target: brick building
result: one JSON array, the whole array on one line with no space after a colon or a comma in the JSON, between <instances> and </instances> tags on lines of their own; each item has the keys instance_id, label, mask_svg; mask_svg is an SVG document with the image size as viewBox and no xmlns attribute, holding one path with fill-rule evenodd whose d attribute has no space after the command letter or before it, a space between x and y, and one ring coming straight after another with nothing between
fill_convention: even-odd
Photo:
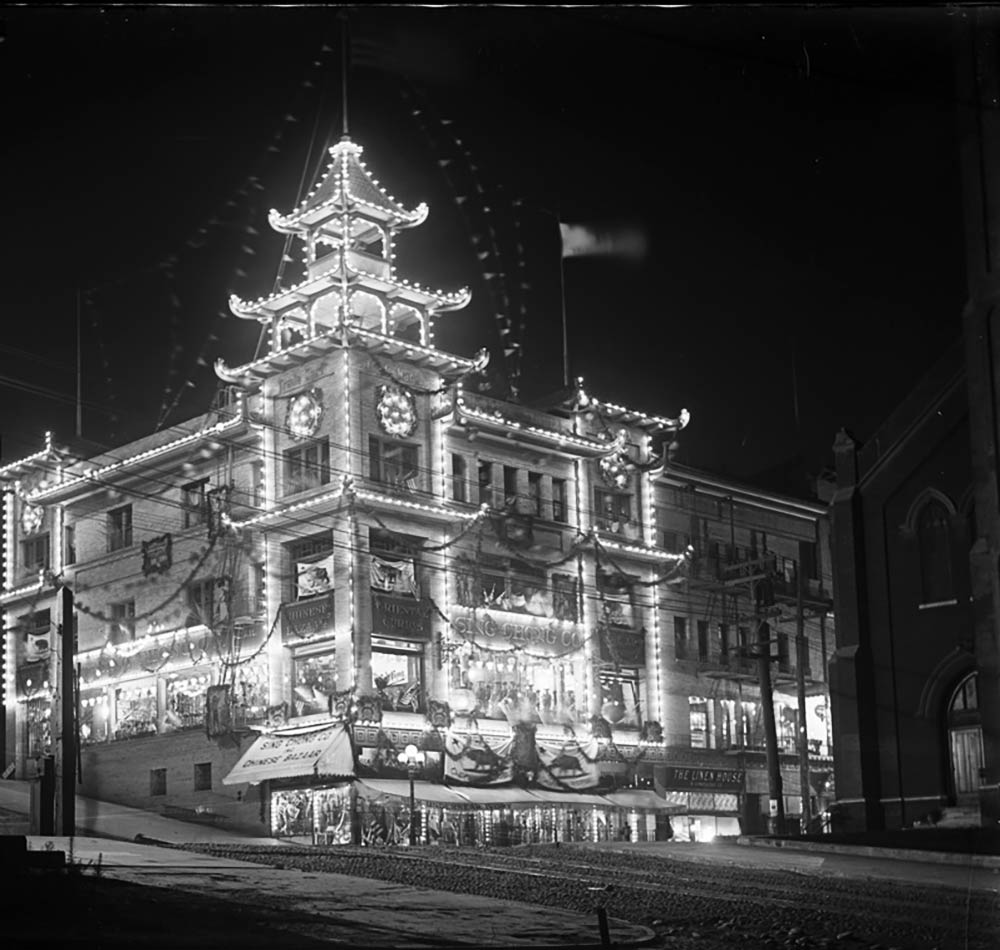
<instances>
[{"instance_id":1,"label":"brick building","mask_svg":"<svg viewBox=\"0 0 1000 950\"><path fill-rule=\"evenodd\" d=\"M428 211L404 208L371 179L355 143L345 138L332 148L326 173L298 208L269 220L304 245L304 276L295 286L252 301L230 300L234 315L261 323L269 338L266 354L241 367L218 362L220 397L206 415L94 458L74 458L52 447L2 467L8 552L3 591L7 758L19 777L30 777L61 740L52 722L60 649L56 590L71 587L76 605L81 793L195 819L310 840L438 839L466 842L663 836L671 814L676 832L698 839L760 827L776 795L791 814L802 794L819 809L830 791L825 666L833 647L825 506L773 495L669 463L670 448L689 418L650 415L598 400L578 382L549 405L531 407L489 397L478 386L489 357L451 354L434 346L433 317L465 305L469 294L432 291L396 275L393 243ZM761 650L774 680L773 769L764 767L767 723L759 682ZM410 787L419 812L411 822Z\"/></svg>"}]
</instances>

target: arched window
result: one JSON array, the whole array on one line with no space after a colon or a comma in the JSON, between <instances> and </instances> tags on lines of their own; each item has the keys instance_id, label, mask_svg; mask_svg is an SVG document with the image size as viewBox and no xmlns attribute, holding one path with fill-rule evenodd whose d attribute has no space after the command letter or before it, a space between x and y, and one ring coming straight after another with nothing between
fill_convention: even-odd
<instances>
[{"instance_id":1,"label":"arched window","mask_svg":"<svg viewBox=\"0 0 1000 950\"><path fill-rule=\"evenodd\" d=\"M949 514L944 505L936 500L929 500L921 509L917 517L916 530L919 553L923 603L936 603L952 599L953 595Z\"/></svg>"}]
</instances>

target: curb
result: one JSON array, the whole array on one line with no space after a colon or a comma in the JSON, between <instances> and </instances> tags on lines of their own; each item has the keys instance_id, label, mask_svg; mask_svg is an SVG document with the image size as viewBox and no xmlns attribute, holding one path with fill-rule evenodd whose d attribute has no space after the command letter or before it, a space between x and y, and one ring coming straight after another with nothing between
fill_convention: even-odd
<instances>
[{"instance_id":1,"label":"curb","mask_svg":"<svg viewBox=\"0 0 1000 950\"><path fill-rule=\"evenodd\" d=\"M872 846L831 844L749 836L740 836L735 840L738 845L746 847L761 847L820 854L825 853L906 861L992 869L1000 869L1000 855L984 855L897 848L885 848Z\"/></svg>"}]
</instances>

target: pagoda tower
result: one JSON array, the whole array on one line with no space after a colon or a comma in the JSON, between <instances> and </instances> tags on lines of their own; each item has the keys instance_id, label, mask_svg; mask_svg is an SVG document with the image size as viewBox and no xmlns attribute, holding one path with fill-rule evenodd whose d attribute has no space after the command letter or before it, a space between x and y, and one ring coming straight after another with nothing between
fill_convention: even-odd
<instances>
[{"instance_id":1,"label":"pagoda tower","mask_svg":"<svg viewBox=\"0 0 1000 950\"><path fill-rule=\"evenodd\" d=\"M433 340L432 322L435 313L463 308L472 295L467 288L451 294L430 290L396 275L394 248L397 232L422 224L429 210L424 202L409 211L374 180L361 159L363 148L345 136L329 150L330 160L323 177L297 208L286 214L271 209L268 220L275 230L301 239L304 249L304 278L291 287L249 302L232 295L229 305L236 317L256 320L270 329L270 353L277 354L291 343L312 340L337 328L346 331L357 329L428 346Z\"/></svg>"}]
</instances>

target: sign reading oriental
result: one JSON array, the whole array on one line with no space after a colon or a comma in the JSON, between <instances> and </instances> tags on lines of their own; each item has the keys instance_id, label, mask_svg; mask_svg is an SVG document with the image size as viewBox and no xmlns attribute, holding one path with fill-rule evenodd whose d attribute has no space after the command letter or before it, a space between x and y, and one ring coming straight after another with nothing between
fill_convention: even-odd
<instances>
[{"instance_id":1,"label":"sign reading oriental","mask_svg":"<svg viewBox=\"0 0 1000 950\"><path fill-rule=\"evenodd\" d=\"M535 621L505 612L495 616L493 612L460 612L453 621L454 630L463 638L484 649L525 649L534 654L556 656L563 655L581 649L584 642L584 633L579 627L543 621Z\"/></svg>"},{"instance_id":2,"label":"sign reading oriental","mask_svg":"<svg viewBox=\"0 0 1000 950\"><path fill-rule=\"evenodd\" d=\"M372 630L375 635L424 640L430 640L430 604L409 597L395 596L372 591Z\"/></svg>"}]
</instances>

